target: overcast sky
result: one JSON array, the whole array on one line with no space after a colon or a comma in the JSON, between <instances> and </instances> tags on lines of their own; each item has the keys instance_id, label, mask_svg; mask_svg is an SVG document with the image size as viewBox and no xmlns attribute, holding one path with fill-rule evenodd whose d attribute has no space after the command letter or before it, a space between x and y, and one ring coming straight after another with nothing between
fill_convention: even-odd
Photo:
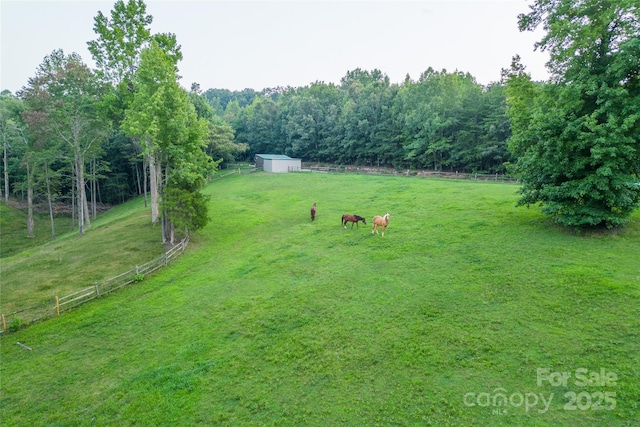
<instances>
[{"instance_id":1,"label":"overcast sky","mask_svg":"<svg viewBox=\"0 0 640 427\"><path fill-rule=\"evenodd\" d=\"M282 86L305 86L317 81L338 83L347 72L359 68L366 70L378 69L389 76L392 83L401 83L408 73L414 81L429 67L440 70L469 72L483 85L500 80L500 70L509 66L513 55L518 54L534 80L548 79L544 64L549 57L543 52L534 52L534 43L542 38L542 33L518 32L517 15L527 11L531 0L526 0L326 1L212 1L146 1L147 13L153 16L152 33L170 32L175 34L185 57L179 64L182 85L188 89L192 82L199 82L201 89L222 88L233 90L254 89ZM93 31L94 18L99 10L109 17L114 1L2 1L0 5L1 23L1 45L0 88L15 92L25 85L45 56L57 49L78 53L89 66L95 66L85 42L98 38Z\"/></svg>"}]
</instances>

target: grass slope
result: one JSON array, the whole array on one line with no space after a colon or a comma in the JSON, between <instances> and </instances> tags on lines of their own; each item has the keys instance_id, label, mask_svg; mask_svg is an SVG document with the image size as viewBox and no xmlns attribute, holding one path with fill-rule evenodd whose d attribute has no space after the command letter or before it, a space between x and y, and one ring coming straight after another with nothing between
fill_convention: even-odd
<instances>
[{"instance_id":1,"label":"grass slope","mask_svg":"<svg viewBox=\"0 0 640 427\"><path fill-rule=\"evenodd\" d=\"M95 220L84 236L79 236L77 231L62 234L54 241L50 241L50 235L39 246L24 248L12 256L0 259L0 277L2 285L0 292L0 312L5 314L55 299L56 295L61 297L133 268L162 254L164 249L161 240L159 227L155 227L150 224L150 214L144 207L144 200L139 198L103 213ZM15 231L19 227L7 225L0 238L11 247L18 249L27 239ZM10 217L19 217L14 214Z\"/></svg>"},{"instance_id":2,"label":"grass slope","mask_svg":"<svg viewBox=\"0 0 640 427\"><path fill-rule=\"evenodd\" d=\"M51 240L51 224L49 215L36 212L34 212L34 238L27 238L27 215L25 211L0 203L0 258L5 258L31 248L36 247ZM67 215L59 214L54 215L54 224L57 235L67 233L71 228L71 217Z\"/></svg>"},{"instance_id":3,"label":"grass slope","mask_svg":"<svg viewBox=\"0 0 640 427\"><path fill-rule=\"evenodd\" d=\"M640 240L640 217L636 214L628 228L616 234L573 234L554 227L534 209L514 208L517 186L409 178L311 174L255 175L220 180L211 186L213 222L192 241L185 254L168 267L117 294L2 339L0 414L5 425L327 425L415 425L630 426L636 423L640 407L640 274L637 263ZM369 228L343 230L339 224L342 213L356 213L367 218L390 211L391 221L384 237L371 235ZM603 368L617 376L615 384L578 386L576 375L582 367L594 373ZM566 386L537 385L537 368L572 373ZM522 398L533 403L533 394L552 400L546 411L542 401L526 410ZM491 406L492 399L501 393L510 398L504 406ZM318 203L317 222L308 221L311 203ZM34 348L30 352L14 344L16 340Z\"/></svg>"}]
</instances>

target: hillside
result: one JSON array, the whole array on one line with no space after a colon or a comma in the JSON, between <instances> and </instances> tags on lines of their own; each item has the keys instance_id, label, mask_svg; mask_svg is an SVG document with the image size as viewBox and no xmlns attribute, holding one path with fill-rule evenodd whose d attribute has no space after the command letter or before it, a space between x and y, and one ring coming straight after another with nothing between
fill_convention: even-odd
<instances>
[{"instance_id":1,"label":"hillside","mask_svg":"<svg viewBox=\"0 0 640 427\"><path fill-rule=\"evenodd\" d=\"M0 203L0 258L5 258L27 249L36 247L51 240L52 234L50 220L49 216L41 213L34 213L34 238L27 238L27 216L26 211ZM64 215L55 215L54 221L57 235L65 234L71 231L71 220L70 216Z\"/></svg>"},{"instance_id":2,"label":"hillside","mask_svg":"<svg viewBox=\"0 0 640 427\"><path fill-rule=\"evenodd\" d=\"M210 185L212 223L195 236L183 256L143 281L53 319L2 338L0 374L3 382L0 403L4 425L325 425L413 425L630 426L638 419L640 396L637 368L640 364L640 278L636 264L640 242L640 216L637 212L626 229L613 233L571 233L553 225L535 209L515 208L517 185L358 175L296 174L227 177ZM371 235L370 217L388 212L392 215L385 236ZM368 226L344 230L339 219L344 212L365 216ZM596 375L614 373L616 381L582 384L577 375ZM572 376L563 386L548 380L565 371ZM311 223L308 209L316 202L316 221Z\"/></svg>"},{"instance_id":3,"label":"hillside","mask_svg":"<svg viewBox=\"0 0 640 427\"><path fill-rule=\"evenodd\" d=\"M79 236L77 231L69 231L69 218L59 218L67 227L58 227L56 240L52 241L48 222L41 217L36 218L36 239L26 239L26 217L24 212L0 204L3 225L0 237L8 255L0 259L2 286L0 306L1 312L5 314L37 304L43 301L68 294L91 285L96 282L116 275L160 255L163 251L159 229L150 225L150 213L144 207L143 199L139 198L99 215L84 236Z\"/></svg>"}]
</instances>

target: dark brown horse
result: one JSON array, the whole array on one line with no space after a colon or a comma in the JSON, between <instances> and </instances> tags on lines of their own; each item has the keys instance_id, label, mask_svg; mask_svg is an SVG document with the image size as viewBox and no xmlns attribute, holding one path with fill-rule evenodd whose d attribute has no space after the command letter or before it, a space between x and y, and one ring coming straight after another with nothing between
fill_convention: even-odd
<instances>
[{"instance_id":1,"label":"dark brown horse","mask_svg":"<svg viewBox=\"0 0 640 427\"><path fill-rule=\"evenodd\" d=\"M373 220L372 233L373 235L374 231L377 235L378 233L378 227L380 227L382 231L382 236L384 236L384 233L389 221L390 213L385 213L384 217L378 216L374 216Z\"/></svg>"},{"instance_id":2,"label":"dark brown horse","mask_svg":"<svg viewBox=\"0 0 640 427\"><path fill-rule=\"evenodd\" d=\"M356 223L358 229L358 222L361 221L366 225L366 221L365 218L361 217L362 216L348 214L344 214L342 217L342 224L346 230L346 226L347 222L351 222L352 224L352 229L355 222L355 225Z\"/></svg>"},{"instance_id":3,"label":"dark brown horse","mask_svg":"<svg viewBox=\"0 0 640 427\"><path fill-rule=\"evenodd\" d=\"M316 211L316 203L314 203L310 211L311 219L312 223L315 219Z\"/></svg>"}]
</instances>

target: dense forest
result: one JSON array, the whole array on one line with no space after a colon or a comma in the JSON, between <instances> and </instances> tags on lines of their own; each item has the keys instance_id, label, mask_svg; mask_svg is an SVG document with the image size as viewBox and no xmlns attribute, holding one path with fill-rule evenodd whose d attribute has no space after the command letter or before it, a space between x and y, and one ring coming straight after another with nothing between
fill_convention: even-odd
<instances>
[{"instance_id":1,"label":"dense forest","mask_svg":"<svg viewBox=\"0 0 640 427\"><path fill-rule=\"evenodd\" d=\"M382 70L351 69L338 83L313 82L307 86L235 91L211 88L203 91L195 81L188 91L177 82L182 48L172 33L151 34L149 27L153 19L142 0L117 0L109 16L99 12L94 19L95 40L86 42L97 67L91 70L77 54L56 50L46 57L18 94L3 91L0 97L0 130L3 155L0 191L3 200L24 200L30 213L34 206L68 207L81 234L88 228L100 204L118 204L136 195L149 194L153 221L162 223L163 241L172 241L174 230L197 230L207 222L206 199L200 192L211 173L226 163L251 162L256 153L286 154L306 162L474 172L511 173L523 180L521 204L540 204L563 225L619 225L637 208L640 195L640 106L640 12L632 0L613 3L600 0L534 2L529 13L518 17L523 32L542 25L549 33L536 47L551 51L550 70L554 77L548 82L533 82L517 56L500 81L483 87L468 73L427 68L417 79L394 84Z\"/></svg>"},{"instance_id":2,"label":"dense forest","mask_svg":"<svg viewBox=\"0 0 640 427\"><path fill-rule=\"evenodd\" d=\"M405 168L483 172L504 172L504 163L512 158L507 149L507 140L510 135L504 84L498 83L485 87L475 82L473 75L427 69L417 81L406 80L402 85L391 84L388 77L379 70L368 71L357 69L347 73L339 85L316 82L304 87L266 89L259 92L248 89L238 92L221 89L210 89L202 93L194 83L188 96L199 116L206 119L212 128L211 140L206 152L213 158L225 162L252 161L255 153L278 153L300 158L307 162L385 166ZM91 180L99 190L99 199L105 203L118 203L140 192L143 160L134 144L114 127L98 141L90 166ZM22 150L8 148L8 174L14 193L21 190L18 183L24 182L26 171L21 165ZM2 96L3 111L13 108L16 112L25 109L23 100L5 92Z\"/></svg>"},{"instance_id":3,"label":"dense forest","mask_svg":"<svg viewBox=\"0 0 640 427\"><path fill-rule=\"evenodd\" d=\"M401 84L391 84L387 75L378 69L370 71L359 69L347 72L338 85L316 82L304 87L268 89L258 93L247 90L238 93L212 88L203 94L218 116L233 127L236 141L244 143L249 147L243 158L250 160L255 153L278 153L300 158L304 161L341 164L387 166L402 169L406 168L484 172L504 172L504 163L511 159L506 144L510 135L504 83L496 83L486 87L477 83L472 75L459 72L435 71L429 67L416 82L408 78Z\"/></svg>"}]
</instances>

